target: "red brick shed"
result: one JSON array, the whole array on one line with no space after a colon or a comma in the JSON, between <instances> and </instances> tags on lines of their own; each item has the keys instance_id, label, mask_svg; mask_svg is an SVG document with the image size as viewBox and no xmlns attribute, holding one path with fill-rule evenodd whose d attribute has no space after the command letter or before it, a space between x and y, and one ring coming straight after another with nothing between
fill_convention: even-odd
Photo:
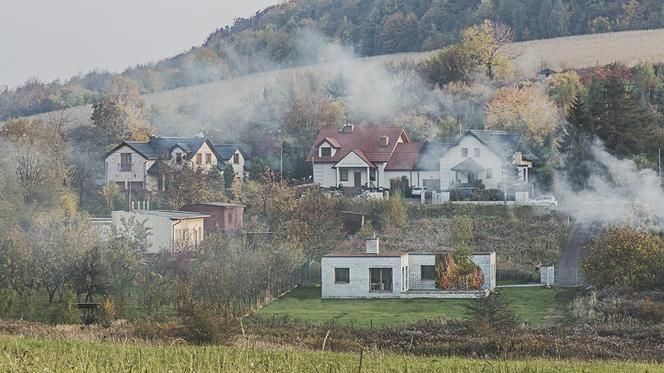
<instances>
[{"instance_id":1,"label":"red brick shed","mask_svg":"<svg viewBox=\"0 0 664 373\"><path fill-rule=\"evenodd\" d=\"M244 205L240 204L213 202L208 202L206 203L202 203L186 205L181 208L182 211L196 212L208 215L210 216L204 220L205 233L211 233L220 230L227 232L236 232L242 229L243 223Z\"/></svg>"}]
</instances>

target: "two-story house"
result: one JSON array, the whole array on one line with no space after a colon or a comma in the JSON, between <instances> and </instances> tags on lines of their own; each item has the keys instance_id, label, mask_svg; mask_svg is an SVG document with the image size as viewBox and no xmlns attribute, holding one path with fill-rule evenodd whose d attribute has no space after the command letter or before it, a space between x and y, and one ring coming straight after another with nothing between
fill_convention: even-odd
<instances>
[{"instance_id":1,"label":"two-story house","mask_svg":"<svg viewBox=\"0 0 664 373\"><path fill-rule=\"evenodd\" d=\"M323 187L335 187L339 186L350 187L390 187L390 179L407 172L412 169L417 160L421 144L414 144L405 129L394 127L361 127L348 124L341 129L331 128L325 128L320 131L306 159L313 164L313 172L314 182L319 184Z\"/></svg>"},{"instance_id":2,"label":"two-story house","mask_svg":"<svg viewBox=\"0 0 664 373\"><path fill-rule=\"evenodd\" d=\"M232 164L237 175L243 178L245 158L237 145L215 145L210 140L203 137L158 137L152 137L146 142L124 141L104 155L105 167L105 177L107 183L116 183L121 191L131 190L136 191L146 190L151 192L165 190L162 169L164 165L179 167L185 166L200 169L206 172L216 169L223 170L228 163ZM224 150L221 155L217 149Z\"/></svg>"},{"instance_id":3,"label":"two-story house","mask_svg":"<svg viewBox=\"0 0 664 373\"><path fill-rule=\"evenodd\" d=\"M528 148L521 134L502 131L480 130L469 130L453 143L448 145L445 151L440 157L440 184L442 189L454 189L454 187L472 184L479 181L488 189L499 189L506 183L512 185L529 183L529 171L533 166L533 162L538 159Z\"/></svg>"}]
</instances>

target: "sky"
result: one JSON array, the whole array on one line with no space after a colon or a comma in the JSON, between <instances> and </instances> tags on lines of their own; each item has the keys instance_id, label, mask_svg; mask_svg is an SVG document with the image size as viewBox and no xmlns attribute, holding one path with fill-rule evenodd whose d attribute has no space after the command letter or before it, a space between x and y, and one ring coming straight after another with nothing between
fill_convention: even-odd
<instances>
[{"instance_id":1,"label":"sky","mask_svg":"<svg viewBox=\"0 0 664 373\"><path fill-rule=\"evenodd\" d=\"M210 33L223 26L231 24L236 17L246 17L268 6L282 1L275 0L0 0L0 86L15 87L28 79L33 78L48 82L57 79L67 79L72 76L97 69L118 72L135 65L151 62L180 53L196 45L202 44Z\"/></svg>"}]
</instances>

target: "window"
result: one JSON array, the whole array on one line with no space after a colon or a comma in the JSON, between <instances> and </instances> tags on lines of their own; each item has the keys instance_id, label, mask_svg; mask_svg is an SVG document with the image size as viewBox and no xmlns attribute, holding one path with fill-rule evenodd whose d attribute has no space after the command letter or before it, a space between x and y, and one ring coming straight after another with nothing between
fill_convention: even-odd
<instances>
[{"instance_id":1,"label":"window","mask_svg":"<svg viewBox=\"0 0 664 373\"><path fill-rule=\"evenodd\" d=\"M329 147L321 147L321 157L331 157L331 148Z\"/></svg>"},{"instance_id":2,"label":"window","mask_svg":"<svg viewBox=\"0 0 664 373\"><path fill-rule=\"evenodd\" d=\"M392 291L392 268L369 268L370 276L370 291Z\"/></svg>"},{"instance_id":3,"label":"window","mask_svg":"<svg viewBox=\"0 0 664 373\"><path fill-rule=\"evenodd\" d=\"M468 156L468 148L462 148L462 156L463 158L467 158Z\"/></svg>"},{"instance_id":4,"label":"window","mask_svg":"<svg viewBox=\"0 0 664 373\"><path fill-rule=\"evenodd\" d=\"M182 153L176 153L176 164L182 164L183 157L182 159Z\"/></svg>"},{"instance_id":5,"label":"window","mask_svg":"<svg viewBox=\"0 0 664 373\"><path fill-rule=\"evenodd\" d=\"M201 165L202 163L202 154L198 153L200 154L196 154L196 163L197 165Z\"/></svg>"},{"instance_id":6,"label":"window","mask_svg":"<svg viewBox=\"0 0 664 373\"><path fill-rule=\"evenodd\" d=\"M422 265L421 268L421 280L435 280L435 266L433 265Z\"/></svg>"},{"instance_id":7,"label":"window","mask_svg":"<svg viewBox=\"0 0 664 373\"><path fill-rule=\"evenodd\" d=\"M486 179L492 179L493 176L492 169L488 169L484 170L486 171Z\"/></svg>"},{"instance_id":8,"label":"window","mask_svg":"<svg viewBox=\"0 0 664 373\"><path fill-rule=\"evenodd\" d=\"M342 283L346 284L350 282L349 273L349 268L335 268L335 283Z\"/></svg>"},{"instance_id":9,"label":"window","mask_svg":"<svg viewBox=\"0 0 664 373\"><path fill-rule=\"evenodd\" d=\"M240 162L240 155L237 151L236 153L234 153L233 159L233 163L235 164L239 164Z\"/></svg>"},{"instance_id":10,"label":"window","mask_svg":"<svg viewBox=\"0 0 664 373\"><path fill-rule=\"evenodd\" d=\"M121 153L120 171L125 172L131 172L132 170L132 153Z\"/></svg>"},{"instance_id":11,"label":"window","mask_svg":"<svg viewBox=\"0 0 664 373\"><path fill-rule=\"evenodd\" d=\"M348 173L349 175L348 169L340 169L340 181L348 181Z\"/></svg>"},{"instance_id":12,"label":"window","mask_svg":"<svg viewBox=\"0 0 664 373\"><path fill-rule=\"evenodd\" d=\"M212 163L212 154L210 153L206 153L205 156L205 164L208 165Z\"/></svg>"},{"instance_id":13,"label":"window","mask_svg":"<svg viewBox=\"0 0 664 373\"><path fill-rule=\"evenodd\" d=\"M370 169L370 181L376 181L376 169Z\"/></svg>"},{"instance_id":14,"label":"window","mask_svg":"<svg viewBox=\"0 0 664 373\"><path fill-rule=\"evenodd\" d=\"M480 148L474 148L474 157L476 158L480 158Z\"/></svg>"}]
</instances>

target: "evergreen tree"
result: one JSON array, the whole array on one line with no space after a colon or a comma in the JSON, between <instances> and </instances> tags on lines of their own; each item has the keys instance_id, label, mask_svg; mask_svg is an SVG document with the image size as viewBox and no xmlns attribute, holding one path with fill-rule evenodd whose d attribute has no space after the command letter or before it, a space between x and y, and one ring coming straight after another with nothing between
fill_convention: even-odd
<instances>
[{"instance_id":1,"label":"evergreen tree","mask_svg":"<svg viewBox=\"0 0 664 373\"><path fill-rule=\"evenodd\" d=\"M586 187L588 179L592 170L591 165L593 158L590 147L592 142L592 118L586 105L585 100L582 96L577 95L574 100L569 110L566 123L562 126L560 140L558 146L563 159L563 163L568 180L575 190L580 190Z\"/></svg>"}]
</instances>

